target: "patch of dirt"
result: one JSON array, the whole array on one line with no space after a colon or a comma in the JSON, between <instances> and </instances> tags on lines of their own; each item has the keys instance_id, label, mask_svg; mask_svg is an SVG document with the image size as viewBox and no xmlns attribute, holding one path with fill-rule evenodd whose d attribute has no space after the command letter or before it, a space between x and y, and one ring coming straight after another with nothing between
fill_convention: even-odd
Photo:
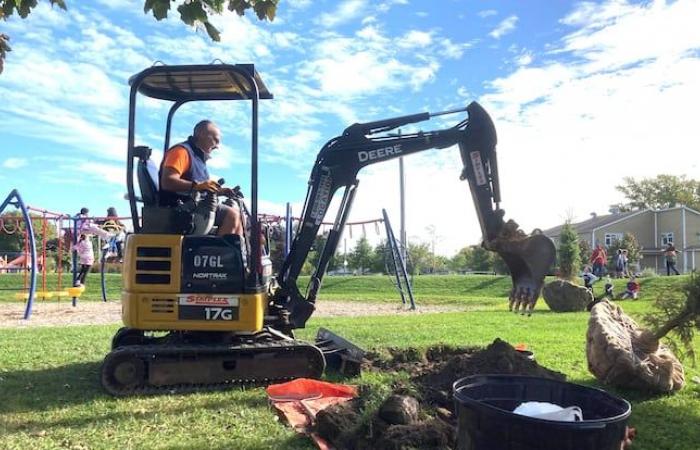
<instances>
[{"instance_id":1,"label":"patch of dirt","mask_svg":"<svg viewBox=\"0 0 700 450\"><path fill-rule=\"evenodd\" d=\"M0 328L17 327L88 325L111 324L121 324L121 303L117 301L100 302L96 301L78 301L77 306L73 307L70 299L58 301L52 300L34 302L30 319L24 321L25 304L21 302L0 302ZM373 303L342 301L319 301L314 317L340 317L373 316L404 314L417 314L451 312L465 310L465 306L453 305L419 305L415 311L410 310L400 304L390 303Z\"/></svg>"},{"instance_id":2,"label":"patch of dirt","mask_svg":"<svg viewBox=\"0 0 700 450\"><path fill-rule=\"evenodd\" d=\"M518 351L505 341L498 339L484 349L473 348L433 347L424 352L413 348L398 350L392 348L381 354L377 353L369 354L363 369L384 372L405 371L410 375L411 386L396 386L391 394L380 407L368 412L363 396L353 401L322 411L317 418L317 430L319 434L338 448L350 450L419 448L423 449L454 448L456 436L456 418L452 396L452 384L457 380L467 376L481 374L505 374L535 376L564 381L565 375L545 368ZM414 402L405 398L414 398L419 404L417 418L409 423L393 423L407 420L392 420L391 417L416 417ZM391 401L400 396L400 401Z\"/></svg>"}]
</instances>

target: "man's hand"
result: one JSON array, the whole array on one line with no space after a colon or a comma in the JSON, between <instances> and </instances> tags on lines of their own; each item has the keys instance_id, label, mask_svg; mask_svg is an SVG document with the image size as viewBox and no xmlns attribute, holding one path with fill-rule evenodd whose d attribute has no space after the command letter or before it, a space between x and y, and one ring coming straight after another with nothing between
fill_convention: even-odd
<instances>
[{"instance_id":1,"label":"man's hand","mask_svg":"<svg viewBox=\"0 0 700 450\"><path fill-rule=\"evenodd\" d=\"M236 186L233 188L229 188L225 187L220 189L219 194L222 195L235 199L239 198L243 198L243 194L240 191L240 186Z\"/></svg>"},{"instance_id":2,"label":"man's hand","mask_svg":"<svg viewBox=\"0 0 700 450\"><path fill-rule=\"evenodd\" d=\"M221 189L220 185L216 182L212 180L208 180L198 183L194 183L192 187L192 191L206 191L212 193L218 193Z\"/></svg>"}]
</instances>

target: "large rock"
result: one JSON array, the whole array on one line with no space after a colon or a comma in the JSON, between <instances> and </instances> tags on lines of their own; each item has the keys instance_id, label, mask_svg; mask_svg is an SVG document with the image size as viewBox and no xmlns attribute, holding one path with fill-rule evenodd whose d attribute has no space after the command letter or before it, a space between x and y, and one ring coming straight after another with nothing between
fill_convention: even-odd
<instances>
[{"instance_id":1,"label":"large rock","mask_svg":"<svg viewBox=\"0 0 700 450\"><path fill-rule=\"evenodd\" d=\"M403 425L408 425L417 422L420 408L419 401L412 397L404 395L391 395L380 407L378 413L381 418L390 424Z\"/></svg>"},{"instance_id":2,"label":"large rock","mask_svg":"<svg viewBox=\"0 0 700 450\"><path fill-rule=\"evenodd\" d=\"M567 312L584 311L586 307L593 299L593 294L586 288L564 280L556 280L545 285L543 291L543 297L546 303L551 310L557 312Z\"/></svg>"},{"instance_id":3,"label":"large rock","mask_svg":"<svg viewBox=\"0 0 700 450\"><path fill-rule=\"evenodd\" d=\"M682 365L669 349L654 338L651 332L641 329L617 304L604 300L593 306L588 326L586 350L589 370L599 381L609 385L658 393L667 393L681 389L684 384L684 370Z\"/></svg>"}]
</instances>

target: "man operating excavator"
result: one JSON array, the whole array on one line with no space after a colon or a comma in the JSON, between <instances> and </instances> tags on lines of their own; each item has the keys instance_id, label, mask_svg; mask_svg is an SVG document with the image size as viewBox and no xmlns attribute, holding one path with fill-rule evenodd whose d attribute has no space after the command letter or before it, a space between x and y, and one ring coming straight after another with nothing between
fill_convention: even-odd
<instances>
[{"instance_id":1,"label":"man operating excavator","mask_svg":"<svg viewBox=\"0 0 700 450\"><path fill-rule=\"evenodd\" d=\"M187 141L176 144L166 151L159 172L160 187L159 202L161 206L174 207L180 201L185 202L193 192L205 192L229 196L233 195L231 189L222 187L215 181L210 179L206 163L211 157L212 152L221 144L221 133L218 127L210 120L203 120L195 125L192 136L188 137ZM236 234L243 237L243 223L240 210L236 207L219 204L217 208L214 224L218 227L217 235Z\"/></svg>"}]
</instances>

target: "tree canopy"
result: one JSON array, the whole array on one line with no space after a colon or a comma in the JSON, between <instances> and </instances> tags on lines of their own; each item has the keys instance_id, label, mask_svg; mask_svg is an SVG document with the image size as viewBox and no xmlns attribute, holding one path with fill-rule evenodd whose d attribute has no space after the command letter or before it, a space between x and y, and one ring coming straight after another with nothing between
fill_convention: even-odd
<instances>
[{"instance_id":1,"label":"tree canopy","mask_svg":"<svg viewBox=\"0 0 700 450\"><path fill-rule=\"evenodd\" d=\"M638 181L632 177L623 177L623 184L616 186L617 190L624 194L629 203L618 206L625 210L645 209L650 208L658 209L682 205L695 209L700 209L700 182L692 179L688 179L684 176L667 175L662 174L652 178L644 178Z\"/></svg>"},{"instance_id":2,"label":"tree canopy","mask_svg":"<svg viewBox=\"0 0 700 450\"><path fill-rule=\"evenodd\" d=\"M167 17L174 3L177 7L181 21L190 26L203 27L211 39L215 41L220 41L220 32L209 20L211 15L220 15L226 10L235 12L242 17L248 9L252 9L260 20L274 20L279 0L190 0L186 1L178 0L144 0L144 13L151 13L157 21ZM16 13L22 18L26 18L37 5L39 0L0 0L0 19L5 20ZM0 73L2 73L7 52L11 51L9 44L10 36L0 33ZM67 10L66 0L47 0L52 6L57 5L60 9Z\"/></svg>"}]
</instances>

